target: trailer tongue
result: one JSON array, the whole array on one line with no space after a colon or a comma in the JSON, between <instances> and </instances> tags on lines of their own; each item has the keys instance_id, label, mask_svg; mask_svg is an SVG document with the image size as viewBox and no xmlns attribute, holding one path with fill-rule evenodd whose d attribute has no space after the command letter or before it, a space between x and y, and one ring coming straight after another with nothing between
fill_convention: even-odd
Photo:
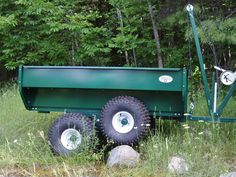
<instances>
[{"instance_id":1,"label":"trailer tongue","mask_svg":"<svg viewBox=\"0 0 236 177\"><path fill-rule=\"evenodd\" d=\"M227 93L220 104L217 107L218 84L216 80L216 75L214 72L212 75L213 80L212 81L212 88L210 92L209 86L206 75L204 62L199 41L198 35L194 18L193 9L193 7L190 3L188 6L187 4L187 9L192 27L193 34L198 57L199 64L201 72L202 79L204 87L205 95L209 112L209 116L202 117L196 116L188 115L187 119L196 121L201 120L201 121L218 122L236 122L236 118L229 118L221 117L223 110L232 96L236 88L236 84L235 80L236 76L235 74L236 72L228 71L225 70L217 66L213 67L218 70L222 71L221 77L221 82L226 85L231 85Z\"/></svg>"}]
</instances>

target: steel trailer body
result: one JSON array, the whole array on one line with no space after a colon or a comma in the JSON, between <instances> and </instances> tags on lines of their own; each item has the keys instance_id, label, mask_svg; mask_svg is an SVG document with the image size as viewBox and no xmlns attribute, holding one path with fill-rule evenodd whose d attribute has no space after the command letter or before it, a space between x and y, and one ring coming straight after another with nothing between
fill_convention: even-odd
<instances>
[{"instance_id":1,"label":"steel trailer body","mask_svg":"<svg viewBox=\"0 0 236 177\"><path fill-rule=\"evenodd\" d=\"M21 66L19 69L19 80L20 92L23 101L27 109L42 112L49 112L53 111L64 112L80 112L89 115L99 115L102 108L111 98L118 96L132 96L138 98L146 105L152 116L173 117L183 118L184 114L187 110L187 73L186 69L174 68L167 68L163 69L157 68L135 68L113 67L69 67L50 66L46 67L38 66Z\"/></svg>"}]
</instances>

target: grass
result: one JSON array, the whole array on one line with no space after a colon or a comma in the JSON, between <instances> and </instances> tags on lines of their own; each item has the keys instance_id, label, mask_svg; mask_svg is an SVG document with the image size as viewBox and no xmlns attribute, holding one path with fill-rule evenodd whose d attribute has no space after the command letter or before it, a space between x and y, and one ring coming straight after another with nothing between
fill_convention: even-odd
<instances>
[{"instance_id":1,"label":"grass","mask_svg":"<svg viewBox=\"0 0 236 177\"><path fill-rule=\"evenodd\" d=\"M150 132L148 139L139 143L139 146L135 147L141 154L141 159L137 166L133 168L116 167L112 168L108 168L105 164L106 151L102 149L98 152L94 152L89 148L82 153L67 157L53 156L48 145L47 133L50 125L60 114L56 113L46 114L41 114L25 110L17 90L16 85L12 84L1 89L0 94L0 175L10 176L12 174L16 176L112 176L131 176L146 177L150 176L167 177L179 176L175 174L168 173L167 167L169 159L175 155L182 156L187 160L191 167L189 172L180 176L193 177L214 177L229 171L236 171L236 124L216 124L200 122L186 122L182 124L176 122L157 120L157 127L155 132ZM204 98L199 98L196 102L195 114L202 115L206 115L207 111ZM232 116L236 117L236 100L234 97L224 112L224 116Z\"/></svg>"}]
</instances>

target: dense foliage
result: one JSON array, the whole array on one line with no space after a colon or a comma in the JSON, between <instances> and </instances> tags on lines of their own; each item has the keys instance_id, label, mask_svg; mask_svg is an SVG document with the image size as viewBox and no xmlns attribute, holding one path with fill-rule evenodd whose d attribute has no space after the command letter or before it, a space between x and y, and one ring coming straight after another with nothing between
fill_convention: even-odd
<instances>
[{"instance_id":1,"label":"dense foliage","mask_svg":"<svg viewBox=\"0 0 236 177\"><path fill-rule=\"evenodd\" d=\"M15 69L19 64L36 65L88 65L111 66L149 66L153 67L158 66L158 59L162 60L165 67L180 67L188 65L189 56L188 37L192 41L187 14L185 7L187 3L184 1L159 0L161 1L147 0L82 0L78 1L70 0L1 0L0 5L0 63L4 64L7 69ZM193 2L198 19L199 32L206 60L210 63L213 59L217 60L218 64L226 67L231 66L235 67L236 31L236 5L234 0L220 0L216 1L204 0L199 0ZM195 48L191 41L190 50L194 56ZM154 34L156 28L157 30L159 39ZM157 41L160 44L159 49ZM215 55L211 54L215 51Z\"/></svg>"}]
</instances>

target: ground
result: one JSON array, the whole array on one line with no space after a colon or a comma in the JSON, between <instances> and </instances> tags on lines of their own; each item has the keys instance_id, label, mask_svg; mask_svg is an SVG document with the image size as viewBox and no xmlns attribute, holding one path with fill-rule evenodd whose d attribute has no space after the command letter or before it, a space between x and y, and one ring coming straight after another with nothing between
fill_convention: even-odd
<instances>
[{"instance_id":1,"label":"ground","mask_svg":"<svg viewBox=\"0 0 236 177\"><path fill-rule=\"evenodd\" d=\"M141 141L134 147L141 155L141 159L137 166L133 168L117 167L109 169L106 165L106 158L109 150L112 146L112 142L105 144L97 151L92 150L94 147L89 147L84 152L67 157L55 156L49 148L47 135L49 127L55 119L57 119L60 113L42 114L27 111L23 105L17 90L17 86L13 84L6 88L2 89L0 99L0 174L4 176L20 177L21 176L113 176L145 176L171 177L176 175L168 173L167 167L169 159L174 155L178 155L186 159L190 166L190 171L182 176L190 177L198 177L207 176L211 177L232 171L236 171L236 124L223 124L200 122L188 122L182 123L171 121L165 121L157 118L155 131L151 131L146 139ZM200 98L196 100L195 111L196 114L207 114L207 111L204 99ZM236 116L235 108L236 102L236 98L234 97L225 111L224 114L228 116Z\"/></svg>"}]
</instances>

